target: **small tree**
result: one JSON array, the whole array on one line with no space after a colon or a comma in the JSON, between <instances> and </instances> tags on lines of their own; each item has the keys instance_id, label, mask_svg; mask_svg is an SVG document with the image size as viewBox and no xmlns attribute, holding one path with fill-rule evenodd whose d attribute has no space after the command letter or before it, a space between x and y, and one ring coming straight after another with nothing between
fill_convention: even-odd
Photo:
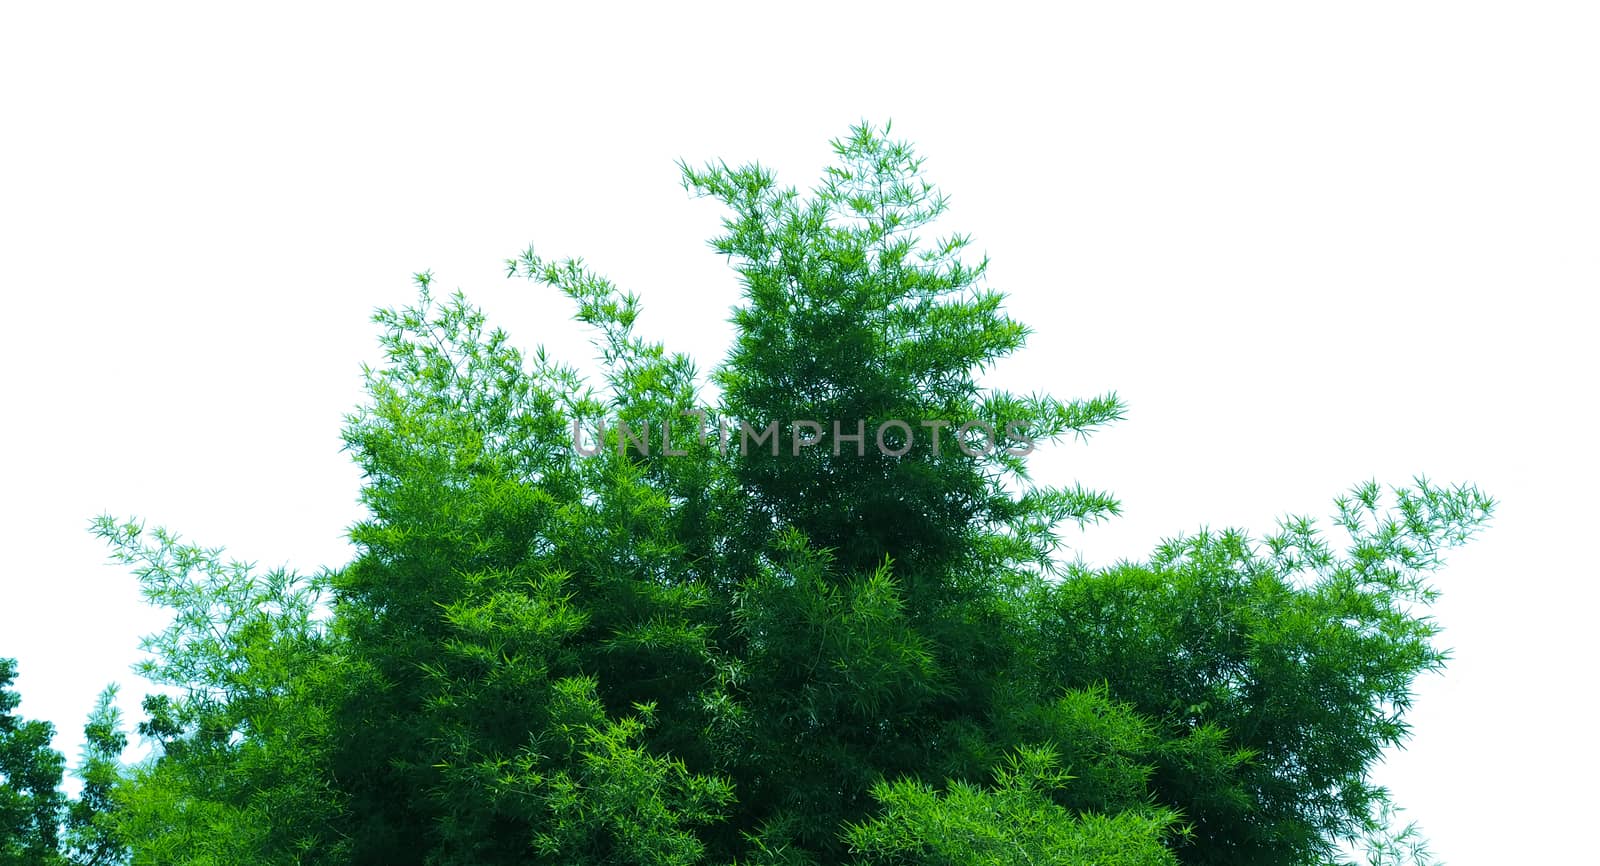
<instances>
[{"instance_id":1,"label":"small tree","mask_svg":"<svg viewBox=\"0 0 1600 866\"><path fill-rule=\"evenodd\" d=\"M70 862L79 866L109 866L126 862L127 848L117 834L114 795L122 773L121 757L128 744L128 738L121 726L121 714L115 704L117 687L109 685L100 695L84 727L85 741L81 761L74 771L83 784L80 795L67 806L64 847Z\"/></svg>"},{"instance_id":2,"label":"small tree","mask_svg":"<svg viewBox=\"0 0 1600 866\"><path fill-rule=\"evenodd\" d=\"M24 720L15 713L21 698L11 688L17 673L16 660L0 658L0 866L47 866L58 862L59 823L66 799L59 789L64 773L64 759L50 746L54 731L50 722Z\"/></svg>"}]
</instances>

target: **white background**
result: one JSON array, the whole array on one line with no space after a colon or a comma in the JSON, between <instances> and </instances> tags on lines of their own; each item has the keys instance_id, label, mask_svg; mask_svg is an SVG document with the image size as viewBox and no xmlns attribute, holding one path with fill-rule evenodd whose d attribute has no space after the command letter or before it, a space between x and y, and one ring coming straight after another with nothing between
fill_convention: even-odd
<instances>
[{"instance_id":1,"label":"white background","mask_svg":"<svg viewBox=\"0 0 1600 866\"><path fill-rule=\"evenodd\" d=\"M410 274L431 267L443 289L463 288L520 342L580 361L592 355L560 298L504 275L503 260L533 241L544 255L578 255L645 299L644 331L713 365L725 349L737 282L706 243L722 214L680 190L674 159L760 160L807 189L851 123L892 119L954 201L944 229L972 232L1015 316L1037 330L1030 348L996 373L1006 386L1080 397L1115 388L1133 407L1128 420L1091 442L1039 454L1040 477L1110 488L1124 499L1126 517L1073 539L1090 562L1143 554L1161 537L1205 525L1268 529L1282 512L1328 514L1332 496L1363 479L1473 481L1502 501L1495 524L1443 572L1437 616L1456 655L1448 673L1419 682L1413 743L1379 772L1451 864L1557 861L1592 820L1594 532L1593 418L1600 28L1590 3L1074 4L1052 11L813 3L780 14L750 4L554 13L515 9L350 8L8 4L0 14L0 382L0 654L20 658L24 715L54 720L70 757L97 689L115 679L137 720L136 638L161 623L85 528L94 514L137 515L248 560L309 570L346 561L360 477L339 445L340 417L361 399L359 363L379 360L370 311L414 298Z\"/></svg>"}]
</instances>

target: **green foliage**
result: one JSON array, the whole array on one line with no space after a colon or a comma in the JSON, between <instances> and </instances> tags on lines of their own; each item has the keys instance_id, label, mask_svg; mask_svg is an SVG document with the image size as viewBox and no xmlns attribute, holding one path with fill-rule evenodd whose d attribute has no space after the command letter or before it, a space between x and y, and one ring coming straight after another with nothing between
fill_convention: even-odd
<instances>
[{"instance_id":1,"label":"green foliage","mask_svg":"<svg viewBox=\"0 0 1600 866\"><path fill-rule=\"evenodd\" d=\"M907 422L915 434L908 454L894 458L869 444L856 459L837 460L832 446L776 455L757 451L735 467L740 482L764 517L799 527L816 546L830 550L846 572L872 568L888 553L906 576L948 568L973 552L972 530L985 529L1003 560L1026 559L1048 568L1055 545L1050 529L1059 520L1091 521L1116 512L1115 499L1089 490L1033 488L1021 499L1006 490L1006 477L1024 475L1023 461L1001 450L983 459L967 456L953 441L967 422L1020 423L1038 443L1088 432L1122 417L1123 407L1114 394L1065 403L1047 395L1020 395L981 389L974 375L1021 348L1029 330L1004 314L1001 293L980 287L988 260L969 265L960 258L970 242L966 236L926 237L922 233L948 208L948 199L921 175L922 161L907 146L863 125L833 145L839 159L808 200L777 184L773 173L759 166L682 168L687 189L720 200L732 213L712 248L729 257L745 285L746 304L734 312L738 335L728 359L714 377L724 394L721 410L728 417L764 422L815 419L848 432L858 420L870 432L890 418ZM941 449L923 422L948 423ZM792 442L793 425L782 428L781 441Z\"/></svg>"},{"instance_id":2,"label":"green foliage","mask_svg":"<svg viewBox=\"0 0 1600 866\"><path fill-rule=\"evenodd\" d=\"M1337 554L1308 519L1292 519L1258 545L1239 532L1204 534L1165 542L1149 563L1127 563L1101 571L1079 570L1057 583L1036 588L1040 621L1037 650L1046 670L1074 685L1103 684L1173 738L1209 726L1227 733L1237 765L1218 780L1218 765L1159 761L1156 782L1196 827L1188 863L1312 862L1332 855L1334 842L1357 835L1369 811L1384 804L1384 793L1367 783L1367 773L1384 748L1403 742L1414 677L1441 668L1445 655L1431 644L1436 625L1411 610L1434 595L1423 579L1444 547L1465 541L1493 505L1473 488L1443 489L1419 479L1415 487L1398 489L1393 513L1381 510L1377 485L1366 483L1341 502L1338 523L1349 537L1345 551Z\"/></svg>"},{"instance_id":3,"label":"green foliage","mask_svg":"<svg viewBox=\"0 0 1600 866\"><path fill-rule=\"evenodd\" d=\"M927 785L910 779L875 784L872 795L883 807L881 816L850 828L846 835L864 866L1029 866L1041 863L1090 866L1162 866L1179 862L1162 840L1178 816L1170 810L1123 811L1115 815L1077 814L1054 803L1050 793L1068 787L1073 777L1060 770L1056 756L1049 749L1024 748L997 769L992 791L958 781L943 795Z\"/></svg>"},{"instance_id":4,"label":"green foliage","mask_svg":"<svg viewBox=\"0 0 1600 866\"><path fill-rule=\"evenodd\" d=\"M113 821L118 838L131 849L131 863L273 864L306 862L337 846L324 832L327 817L336 811L343 797L325 771L331 697L345 682L335 678L343 661L317 618L326 576L307 578L281 571L259 575L247 564L223 560L221 551L188 544L169 532L101 516L93 530L112 547L112 557L133 570L147 599L173 611L172 625L143 642L149 657L137 667L149 681L176 689L177 693L146 696L139 733L154 741L158 751L152 759L129 769L124 783L112 787Z\"/></svg>"},{"instance_id":5,"label":"green foliage","mask_svg":"<svg viewBox=\"0 0 1600 866\"><path fill-rule=\"evenodd\" d=\"M121 726L121 714L114 702L118 689L109 685L100 695L85 725L85 743L82 759L74 771L83 784L80 796L67 807L64 846L70 861L81 866L104 866L125 863L128 851L117 831L117 807L113 796L122 776L121 756L128 745L128 739Z\"/></svg>"},{"instance_id":6,"label":"green foliage","mask_svg":"<svg viewBox=\"0 0 1600 866\"><path fill-rule=\"evenodd\" d=\"M17 674L15 659L0 658L0 866L47 866L58 863L59 819L66 802L59 789L64 770L64 759L50 746L54 731L50 722L24 720L15 713L21 698L11 687Z\"/></svg>"},{"instance_id":7,"label":"green foliage","mask_svg":"<svg viewBox=\"0 0 1600 866\"><path fill-rule=\"evenodd\" d=\"M346 419L345 443L365 475L355 561L314 577L256 571L163 533L102 517L95 527L174 623L148 641L144 674L173 692L147 699L141 729L160 749L113 780L114 718L102 703L72 838L81 851L113 836L135 863L570 864L1323 864L1345 844L1380 832L1387 799L1368 777L1383 748L1403 741L1412 680L1441 666L1425 576L1487 519L1493 504L1473 489L1416 482L1386 507L1373 483L1337 503L1342 549L1298 517L1258 542L1238 531L1172 539L1146 561L1099 569L1062 565L1058 527L1114 516L1117 500L1102 491L1036 485L1026 476L1025 445L1088 435L1124 415L1116 394L1073 400L982 387L979 374L1022 347L1029 331L1008 316L963 237L926 234L948 206L910 148L865 125L834 145L839 161L806 197L758 166L682 166L686 188L730 210L713 248L730 259L745 288L731 354L705 377L688 358L634 334L641 304L580 261L523 252L507 271L566 295L594 336L605 372L594 384L539 350L526 357L459 294L441 300L421 273L417 305L376 314L385 361L366 370L369 400ZM776 425L777 446L742 452L688 432L713 418ZM572 447L573 423L612 420L592 456ZM989 449L957 431L975 421L993 425ZM873 432L895 418L913 435L891 434L881 451ZM659 447L631 445L623 423ZM675 454L658 445L669 422Z\"/></svg>"}]
</instances>

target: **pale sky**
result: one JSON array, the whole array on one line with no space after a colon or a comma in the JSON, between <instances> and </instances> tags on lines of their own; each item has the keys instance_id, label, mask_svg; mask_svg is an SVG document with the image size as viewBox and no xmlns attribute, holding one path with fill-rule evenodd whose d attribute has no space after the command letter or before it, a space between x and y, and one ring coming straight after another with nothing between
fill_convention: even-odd
<instances>
[{"instance_id":1,"label":"pale sky","mask_svg":"<svg viewBox=\"0 0 1600 866\"><path fill-rule=\"evenodd\" d=\"M468 8L304 5L7 4L0 12L0 267L5 279L0 485L0 655L19 658L23 715L54 721L70 758L98 689L118 680L131 719L146 687L131 671L138 637L163 623L86 529L92 515L137 516L244 559L307 570L346 563L360 479L339 441L342 416L361 400L359 364L379 361L371 310L412 300L411 273L431 268L442 289L461 288L519 343L580 362L593 355L561 298L504 275L503 261L531 242L546 256L578 255L645 301L640 329L712 367L726 348L735 276L705 244L722 212L682 191L673 160L759 160L808 189L852 122L893 120L953 202L942 230L971 232L1014 316L1036 329L1031 346L995 373L1001 385L1077 397L1115 388L1131 404L1130 418L1086 445L1057 445L1034 456L1041 481L1078 480L1120 495L1126 516L1071 538L1091 563L1143 555L1159 538L1205 525L1268 531L1280 513L1329 514L1333 496L1364 479L1473 481L1501 501L1496 522L1437 577L1449 671L1419 682L1412 743L1378 772L1451 865L1569 861L1592 821L1595 562L1588 549L1600 472L1592 444L1600 177L1600 14L1592 3L1388 3L1083 3L1031 8L810 3L782 13L747 4L536 11L528 4Z\"/></svg>"}]
</instances>

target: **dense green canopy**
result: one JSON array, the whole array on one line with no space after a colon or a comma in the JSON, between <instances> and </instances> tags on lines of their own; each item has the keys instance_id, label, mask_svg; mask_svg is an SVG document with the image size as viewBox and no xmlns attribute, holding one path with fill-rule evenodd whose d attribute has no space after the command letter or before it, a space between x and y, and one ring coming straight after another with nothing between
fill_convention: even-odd
<instances>
[{"instance_id":1,"label":"dense green canopy","mask_svg":"<svg viewBox=\"0 0 1600 866\"><path fill-rule=\"evenodd\" d=\"M1297 517L1260 537L1233 531L1172 538L1146 560L1093 569L1064 559L1057 529L1117 514L1109 493L1030 481L1025 451L1120 420L1125 407L1114 393L1074 400L981 387L980 372L1023 347L1029 329L1010 319L961 235L926 234L947 207L910 148L865 125L836 143L837 162L807 196L757 166L682 167L686 187L729 210L715 247L739 273L744 291L730 355L705 378L688 358L635 336L639 302L575 259L550 259L530 249L507 263L509 273L568 295L604 357L604 380L592 382L540 351L528 357L459 295L440 300L422 274L416 306L378 313L385 359L368 373L369 400L348 418L344 440L366 475L354 562L317 575L262 574L138 523L101 517L95 527L174 624L149 640L143 674L172 693L147 699L140 731L160 744L154 758L125 769L93 816L137 864L833 864L1323 864L1341 857L1340 845L1383 830L1388 799L1368 778L1384 749L1402 741L1413 679L1442 665L1424 576L1487 519L1493 503L1470 487L1361 485L1339 500L1331 533ZM22 833L47 798L9 756L31 741L0 726L5 793L0 833ZM573 423L606 428L598 450L574 447ZM772 424L775 439L741 448Z\"/></svg>"}]
</instances>

